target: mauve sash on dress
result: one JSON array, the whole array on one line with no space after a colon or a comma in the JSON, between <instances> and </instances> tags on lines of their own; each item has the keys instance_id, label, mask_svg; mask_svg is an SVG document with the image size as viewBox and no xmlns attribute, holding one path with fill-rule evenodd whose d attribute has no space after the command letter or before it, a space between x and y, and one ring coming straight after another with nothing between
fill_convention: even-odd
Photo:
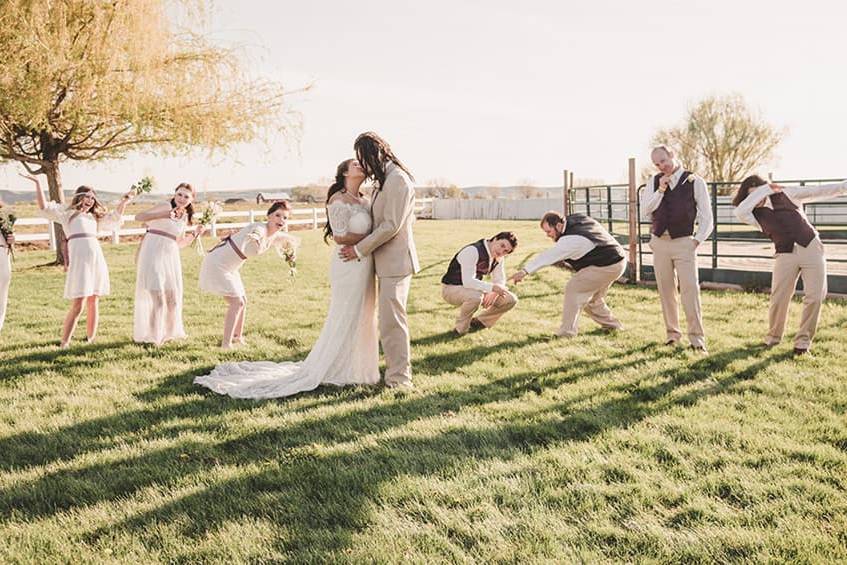
<instances>
[{"instance_id":1,"label":"mauve sash on dress","mask_svg":"<svg viewBox=\"0 0 847 565\"><path fill-rule=\"evenodd\" d=\"M152 229L148 229L145 234L152 234L157 235L168 238L176 242L177 240L177 236L167 232L159 230Z\"/></svg>"},{"instance_id":2,"label":"mauve sash on dress","mask_svg":"<svg viewBox=\"0 0 847 565\"><path fill-rule=\"evenodd\" d=\"M221 248L228 243L236 254L243 260L247 260L246 256L238 247L233 240L231 236L228 236L222 240L214 247L209 251L211 252L217 249Z\"/></svg>"},{"instance_id":3,"label":"mauve sash on dress","mask_svg":"<svg viewBox=\"0 0 847 565\"><path fill-rule=\"evenodd\" d=\"M91 238L96 239L96 234L84 233L76 233L70 235L66 237L66 241L69 242L74 239ZM62 246L62 254L64 258L64 266L66 271L70 266L70 257L66 246Z\"/></svg>"}]
</instances>

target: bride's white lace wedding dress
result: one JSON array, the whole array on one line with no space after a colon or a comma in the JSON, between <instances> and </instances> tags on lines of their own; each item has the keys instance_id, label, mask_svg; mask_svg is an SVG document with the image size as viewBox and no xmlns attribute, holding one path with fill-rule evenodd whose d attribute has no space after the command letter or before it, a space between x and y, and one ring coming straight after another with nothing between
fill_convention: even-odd
<instances>
[{"instance_id":1,"label":"bride's white lace wedding dress","mask_svg":"<svg viewBox=\"0 0 847 565\"><path fill-rule=\"evenodd\" d=\"M219 365L208 375L194 378L194 383L207 387L215 392L237 398L261 399L283 397L314 389L322 384L342 385L373 384L379 382L378 361L378 340L376 322L374 269L371 255L356 261L345 262L339 257L337 249L333 249L330 267L331 298L329 308L323 328L311 351L303 362L276 362L265 361L229 363ZM367 202L356 204L336 202L328 206L329 218L334 234L341 235L348 233L367 234L371 229L371 219Z\"/></svg>"}]
</instances>

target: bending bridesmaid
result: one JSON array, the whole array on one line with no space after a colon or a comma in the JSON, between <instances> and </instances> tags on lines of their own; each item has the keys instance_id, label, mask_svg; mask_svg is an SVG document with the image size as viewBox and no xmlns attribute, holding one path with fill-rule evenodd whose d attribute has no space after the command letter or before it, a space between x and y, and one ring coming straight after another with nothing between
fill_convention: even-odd
<instances>
[{"instance_id":1,"label":"bending bridesmaid","mask_svg":"<svg viewBox=\"0 0 847 565\"><path fill-rule=\"evenodd\" d=\"M15 239L13 233L0 233L0 331L2 331L6 313L8 297L8 293L11 280L11 247L14 243ZM5 207L4 203L0 200L0 212Z\"/></svg>"},{"instance_id":2,"label":"bending bridesmaid","mask_svg":"<svg viewBox=\"0 0 847 565\"><path fill-rule=\"evenodd\" d=\"M183 282L180 250L202 235L204 227L198 224L190 234L185 234L186 228L191 225L194 213L193 203L195 198L195 192L189 183L180 183L175 190L174 197L168 202L162 203L136 215L135 219L146 224L147 231L140 245L137 258L137 275L135 297L133 338L135 342L161 345L169 340L185 337L182 312L183 302Z\"/></svg>"},{"instance_id":3,"label":"bending bridesmaid","mask_svg":"<svg viewBox=\"0 0 847 565\"><path fill-rule=\"evenodd\" d=\"M226 237L204 257L200 272L200 288L204 291L223 296L227 302L228 307L224 322L224 330L221 347L225 349L231 349L233 342L244 343L243 333L246 310L246 294L239 270L247 259L263 253L272 247L279 249L287 244L296 245L297 238L287 234L287 222L292 208L287 200L274 203L267 211L267 223L250 223L236 233Z\"/></svg>"},{"instance_id":4,"label":"bending bridesmaid","mask_svg":"<svg viewBox=\"0 0 847 565\"><path fill-rule=\"evenodd\" d=\"M802 277L804 290L803 308L799 329L794 340L794 355L802 355L808 352L817 328L822 303L827 293L827 279L824 247L817 232L804 213L802 204L833 198L847 193L847 181L836 184L801 187L785 187L767 182L756 174L744 179L732 201L738 219L759 229L774 242L775 256L769 314L769 330L764 342L768 346L773 346L780 342L784 332L789 304L794 293L798 276Z\"/></svg>"},{"instance_id":5,"label":"bending bridesmaid","mask_svg":"<svg viewBox=\"0 0 847 565\"><path fill-rule=\"evenodd\" d=\"M35 183L37 205L42 216L62 225L68 244L68 259L64 297L72 302L63 324L60 348L68 348L85 302L87 323L87 341L91 344L95 339L98 327L99 309L99 298L110 293L110 283L107 265L97 237L98 232L113 230L122 223L122 215L134 194L132 190L123 195L115 210L109 213L98 200L94 189L84 185L77 188L69 206L46 200L39 182L35 177L23 175Z\"/></svg>"}]
</instances>

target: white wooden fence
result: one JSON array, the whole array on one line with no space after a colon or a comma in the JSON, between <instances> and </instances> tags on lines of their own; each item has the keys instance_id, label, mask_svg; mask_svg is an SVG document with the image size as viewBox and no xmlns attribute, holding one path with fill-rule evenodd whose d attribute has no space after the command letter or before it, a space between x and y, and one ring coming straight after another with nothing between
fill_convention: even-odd
<instances>
[{"instance_id":1,"label":"white wooden fence","mask_svg":"<svg viewBox=\"0 0 847 565\"><path fill-rule=\"evenodd\" d=\"M210 234L216 238L219 230L228 230L239 229L266 216L266 210L250 210L243 211L225 211L220 214L218 220L210 226ZM53 230L49 228L50 221L42 218L21 218L16 221L15 226L47 226L46 231L33 233L15 233L16 242L48 241L51 249L55 250L56 246ZM307 226L312 229L317 229L326 223L325 207L319 208L294 208L288 222L289 226ZM120 228L110 231L98 233L98 237L111 237L112 243L119 244L121 236L142 235L147 231L144 227L136 228ZM415 207L415 213L418 218L433 218L433 198L421 198L416 200ZM123 215L123 222L135 222L135 215ZM220 221L229 219L234 219L234 221ZM239 220L246 217L246 221Z\"/></svg>"}]
</instances>

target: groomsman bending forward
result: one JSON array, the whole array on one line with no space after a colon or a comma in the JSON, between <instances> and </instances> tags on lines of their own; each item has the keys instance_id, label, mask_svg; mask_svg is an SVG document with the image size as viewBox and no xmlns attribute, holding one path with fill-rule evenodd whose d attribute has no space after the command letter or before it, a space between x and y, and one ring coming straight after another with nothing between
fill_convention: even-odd
<instances>
[{"instance_id":1,"label":"groomsman bending forward","mask_svg":"<svg viewBox=\"0 0 847 565\"><path fill-rule=\"evenodd\" d=\"M459 336L471 330L478 330L492 327L504 313L513 308L517 302L517 297L507 290L504 262L505 256L511 253L517 245L517 237L511 232L500 232L490 239L483 239L462 248L451 260L447 272L442 278L442 295L445 301L452 305L459 307L454 330ZM491 283L482 280L485 275L491 275ZM474 314L482 306L483 312L475 318Z\"/></svg>"},{"instance_id":2,"label":"groomsman bending forward","mask_svg":"<svg viewBox=\"0 0 847 565\"><path fill-rule=\"evenodd\" d=\"M541 219L541 226L546 235L557 243L553 247L541 253L510 278L517 283L543 267L555 264L572 268L575 272L565 287L562 322L556 334L561 337L577 336L579 312L584 309L588 316L608 331L621 329L622 325L613 315L604 300L609 288L624 272L626 263L622 247L596 220L584 214L576 213L564 217L556 211L550 211Z\"/></svg>"}]
</instances>

